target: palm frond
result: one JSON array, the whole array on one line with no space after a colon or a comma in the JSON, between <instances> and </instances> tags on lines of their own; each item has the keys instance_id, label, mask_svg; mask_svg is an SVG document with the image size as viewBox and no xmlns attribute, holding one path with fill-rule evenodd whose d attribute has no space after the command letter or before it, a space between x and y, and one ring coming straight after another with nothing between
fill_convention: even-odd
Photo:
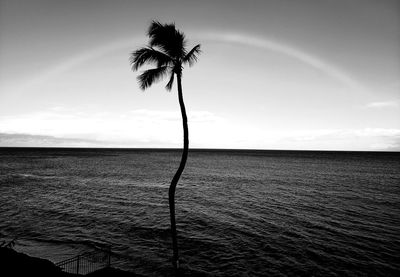
<instances>
[{"instance_id":1,"label":"palm frond","mask_svg":"<svg viewBox=\"0 0 400 277\"><path fill-rule=\"evenodd\" d=\"M190 67L191 66L198 60L198 56L201 52L200 48L200 44L198 44L189 51L182 60L183 63L188 63Z\"/></svg>"},{"instance_id":2,"label":"palm frond","mask_svg":"<svg viewBox=\"0 0 400 277\"><path fill-rule=\"evenodd\" d=\"M165 88L169 91L171 91L174 81L174 74L175 76L174 72L171 72L171 75L169 81L166 86Z\"/></svg>"},{"instance_id":3,"label":"palm frond","mask_svg":"<svg viewBox=\"0 0 400 277\"><path fill-rule=\"evenodd\" d=\"M181 31L177 30L174 23L168 24L162 24L157 21L153 21L150 25L148 31L148 35L150 39L149 45L153 47L158 47L161 49L171 57L176 59L184 57L186 54L185 48L186 46L186 41L185 36Z\"/></svg>"},{"instance_id":4,"label":"palm frond","mask_svg":"<svg viewBox=\"0 0 400 277\"><path fill-rule=\"evenodd\" d=\"M144 90L149 87L155 82L159 81L166 74L167 74L169 67L167 66L157 67L159 68L150 69L145 71L137 77L139 84L141 89Z\"/></svg>"},{"instance_id":5,"label":"palm frond","mask_svg":"<svg viewBox=\"0 0 400 277\"><path fill-rule=\"evenodd\" d=\"M157 65L157 67L159 67L167 65L172 62L172 58L170 57L166 54L151 47L145 47L137 50L131 53L130 59L131 67L132 65L132 70L135 71L139 69L140 67L146 63L153 63Z\"/></svg>"},{"instance_id":6,"label":"palm frond","mask_svg":"<svg viewBox=\"0 0 400 277\"><path fill-rule=\"evenodd\" d=\"M148 46L139 49L131 53L129 59L133 71L135 71L147 63L156 65L156 68L146 70L141 73L137 78L141 89L144 90L149 87L155 82L159 80L168 74L169 80L165 87L167 90L171 90L174 82L175 74L180 77L182 73L183 65L188 63L190 67L198 60L198 56L201 52L200 48L200 44L195 46L188 53L186 49L186 39L184 34L176 28L174 23L167 24L163 24L157 21L152 21L150 25L147 33L149 37L149 42Z\"/></svg>"}]
</instances>

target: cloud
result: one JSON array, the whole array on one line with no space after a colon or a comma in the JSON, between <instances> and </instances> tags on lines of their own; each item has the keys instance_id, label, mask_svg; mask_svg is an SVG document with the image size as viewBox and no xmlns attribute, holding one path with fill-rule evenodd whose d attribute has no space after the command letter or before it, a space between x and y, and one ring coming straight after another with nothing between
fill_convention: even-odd
<instances>
[{"instance_id":1,"label":"cloud","mask_svg":"<svg viewBox=\"0 0 400 277\"><path fill-rule=\"evenodd\" d=\"M181 116L179 111L148 110L142 109L116 113L102 112L92 113L60 107L54 107L54 108L44 111L14 116L4 116L0 117L0 133L17 135L18 134L24 135L27 141L34 138L27 137L27 135L36 136L32 142L36 145L37 139L48 139L52 138L67 139L78 139L83 142L86 141L88 145L98 144L102 144L112 145L116 147L127 147L128 145L134 147L180 147L182 138ZM211 127L217 124L221 125L224 120L223 118L207 111L191 111L189 114L189 123L193 129L204 129L204 126ZM7 139L2 141L2 145L5 146L12 142L12 136ZM76 141L68 140L64 142L75 145ZM39 138L38 136L45 136L50 138ZM48 142L54 144L53 140ZM15 137L16 140L22 137Z\"/></svg>"},{"instance_id":2,"label":"cloud","mask_svg":"<svg viewBox=\"0 0 400 277\"><path fill-rule=\"evenodd\" d=\"M312 130L303 130L299 132L295 132L288 136L287 135L282 137L282 144L294 144L302 147L300 149L321 150L331 149L334 150L346 150L369 151L400 151L400 129L376 128L365 128L361 129L334 129Z\"/></svg>"},{"instance_id":3,"label":"cloud","mask_svg":"<svg viewBox=\"0 0 400 277\"><path fill-rule=\"evenodd\" d=\"M262 130L249 127L241 128L235 131L230 127L222 131L217 131L212 133L215 138L222 135L225 140L225 144L221 144L223 148L229 148L244 149L249 148L253 149L312 150L335 150L358 151L400 151L400 129L372 128L350 129L309 129L287 130L270 130L266 129Z\"/></svg>"},{"instance_id":4,"label":"cloud","mask_svg":"<svg viewBox=\"0 0 400 277\"><path fill-rule=\"evenodd\" d=\"M0 133L0 146L15 147L105 147L109 146L106 142L84 139L62 138L55 137L51 136L35 135L25 134L12 134Z\"/></svg>"},{"instance_id":5,"label":"cloud","mask_svg":"<svg viewBox=\"0 0 400 277\"><path fill-rule=\"evenodd\" d=\"M178 148L182 146L182 127L180 111L138 109L126 112L113 113L105 112L92 113L60 107L56 107L45 111L14 116L6 116L0 117L0 146L54 146L87 147L165 147ZM223 117L207 111L191 111L189 115L190 146L198 148L266 149L331 150L381 150L400 151L400 129L392 128L326 129L301 129L295 130L267 129L257 126L230 121Z\"/></svg>"},{"instance_id":6,"label":"cloud","mask_svg":"<svg viewBox=\"0 0 400 277\"><path fill-rule=\"evenodd\" d=\"M383 108L397 108L399 105L397 101L383 101L381 102L373 102L369 103L364 107L369 108L374 108L378 109Z\"/></svg>"}]
</instances>

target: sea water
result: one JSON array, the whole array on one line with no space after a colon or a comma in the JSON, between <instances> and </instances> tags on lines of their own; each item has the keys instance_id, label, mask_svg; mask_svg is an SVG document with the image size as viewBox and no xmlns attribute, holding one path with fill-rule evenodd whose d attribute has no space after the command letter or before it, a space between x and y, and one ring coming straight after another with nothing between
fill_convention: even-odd
<instances>
[{"instance_id":1,"label":"sea water","mask_svg":"<svg viewBox=\"0 0 400 277\"><path fill-rule=\"evenodd\" d=\"M176 191L176 215L181 266L188 275L226 276L400 276L400 153L348 152L202 150L191 150L186 167ZM171 247L168 188L180 160L181 150L145 149L89 149L1 148L0 153L0 241L16 239L16 250L57 262L83 252L111 245L113 254L113 266L148 276L167 275L171 273Z\"/></svg>"}]
</instances>

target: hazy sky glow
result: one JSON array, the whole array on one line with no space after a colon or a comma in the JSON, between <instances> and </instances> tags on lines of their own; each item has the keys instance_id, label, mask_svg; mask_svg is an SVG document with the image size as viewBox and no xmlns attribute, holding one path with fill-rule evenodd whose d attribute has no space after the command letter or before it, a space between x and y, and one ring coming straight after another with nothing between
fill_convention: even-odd
<instances>
[{"instance_id":1,"label":"hazy sky glow","mask_svg":"<svg viewBox=\"0 0 400 277\"><path fill-rule=\"evenodd\" d=\"M130 51L147 44L146 29L152 19L174 23L186 34L191 47L201 42L203 52L196 66L184 70L183 89L189 117L191 147L204 148L298 149L344 150L400 150L400 1L381 0L245 1L0 1L0 146L68 146L91 147L181 147L182 141L181 121L175 86L171 93L164 90L167 79L142 93L136 81L137 73L131 72L128 60Z\"/></svg>"}]
</instances>

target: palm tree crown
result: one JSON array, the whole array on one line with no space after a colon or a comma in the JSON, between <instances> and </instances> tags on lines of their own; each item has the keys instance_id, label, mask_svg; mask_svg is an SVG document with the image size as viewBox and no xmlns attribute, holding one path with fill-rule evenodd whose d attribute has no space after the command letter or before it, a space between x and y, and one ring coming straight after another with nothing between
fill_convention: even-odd
<instances>
[{"instance_id":1,"label":"palm tree crown","mask_svg":"<svg viewBox=\"0 0 400 277\"><path fill-rule=\"evenodd\" d=\"M141 73L138 77L139 84L141 89L144 90L149 87L155 82L167 75L169 76L169 81L166 86L167 90L171 91L174 81L174 74L181 75L183 65L187 64L191 66L197 61L200 50L200 44L196 45L189 51L186 50L186 46L187 42L183 33L176 29L175 24L162 24L157 21L153 21L150 26L147 32L150 39L148 46L139 49L131 53L130 61L132 66L132 70L136 71L137 70L146 63L155 64L157 68L148 69Z\"/></svg>"}]
</instances>

